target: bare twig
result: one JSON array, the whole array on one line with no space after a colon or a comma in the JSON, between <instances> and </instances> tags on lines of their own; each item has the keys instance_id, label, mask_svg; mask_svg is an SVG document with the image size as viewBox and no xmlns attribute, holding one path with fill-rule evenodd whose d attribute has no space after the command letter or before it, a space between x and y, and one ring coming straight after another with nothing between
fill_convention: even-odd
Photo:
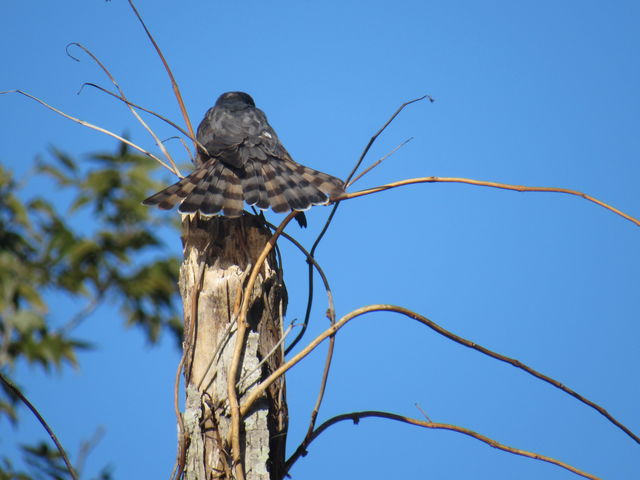
<instances>
[{"instance_id":1,"label":"bare twig","mask_svg":"<svg viewBox=\"0 0 640 480\"><path fill-rule=\"evenodd\" d=\"M178 85L168 64L163 55L161 50L146 25L134 4L132 0L128 0L128 2L145 31L149 39L152 43L170 79L173 91L178 103L189 133L189 138L193 140L196 145L196 137L179 89Z\"/></svg>"},{"instance_id":2,"label":"bare twig","mask_svg":"<svg viewBox=\"0 0 640 480\"><path fill-rule=\"evenodd\" d=\"M247 412L241 413L236 386L248 325L246 319L252 291L259 272L267 256L274 247L279 236L286 226L295 216L298 212L292 211L281 223L266 244L253 267L247 283L244 289L244 293L237 320L236 341L227 380L227 386L231 418L231 427L230 431L233 463L237 479L244 480L244 472L241 455L240 436L240 429L241 419Z\"/></svg>"},{"instance_id":3,"label":"bare twig","mask_svg":"<svg viewBox=\"0 0 640 480\"><path fill-rule=\"evenodd\" d=\"M189 133L177 124L174 122L156 112L141 106L126 99L117 94L112 92L101 86L90 82L85 82L77 93L79 94L86 85L97 89L122 101L128 105L152 115L163 121L176 129L185 136L189 137ZM206 147L195 139L195 145L206 153L207 152ZM189 156L192 156L191 151Z\"/></svg>"},{"instance_id":4,"label":"bare twig","mask_svg":"<svg viewBox=\"0 0 640 480\"><path fill-rule=\"evenodd\" d=\"M100 303L104 296L105 292L104 289L96 294L86 306L79 311L66 323L57 330L61 333L64 334L71 332L74 329L88 317L93 313Z\"/></svg>"},{"instance_id":5,"label":"bare twig","mask_svg":"<svg viewBox=\"0 0 640 480\"><path fill-rule=\"evenodd\" d=\"M346 185L348 187L352 185L361 178L389 157L412 140L414 140L412 136L397 146L392 150L388 153L379 159L364 170Z\"/></svg>"},{"instance_id":6,"label":"bare twig","mask_svg":"<svg viewBox=\"0 0 640 480\"><path fill-rule=\"evenodd\" d=\"M173 168L174 173L180 178L183 178L178 168L173 159L163 144L152 130L131 105L127 102L125 94L116 80L106 67L91 51L81 44L77 42L73 42L67 45L67 53L73 60L80 61L69 53L69 46L74 45L83 50L102 70L108 77L119 93L121 98L138 121L147 131L151 135L155 142L169 162Z\"/></svg>"},{"instance_id":7,"label":"bare twig","mask_svg":"<svg viewBox=\"0 0 640 480\"><path fill-rule=\"evenodd\" d=\"M236 383L236 388L239 388L241 384L258 370L262 367L263 364L267 362L272 355L279 349L286 338L290 334L295 324L291 322L278 341L266 355L260 361L251 371L246 372L242 378Z\"/></svg>"},{"instance_id":8,"label":"bare twig","mask_svg":"<svg viewBox=\"0 0 640 480\"><path fill-rule=\"evenodd\" d=\"M398 313L413 319L427 326L436 332L455 342L520 369L539 379L544 381L572 396L581 402L593 408L637 442L640 443L640 438L629 429L611 415L603 408L557 381L540 373L528 366L517 360L497 353L473 342L456 335L441 327L429 319L403 307L381 304L376 304L357 309L344 316L337 322L318 336L301 351L288 361L277 369L248 395L240 410L243 416L250 407L278 377L283 374L298 363L312 351L325 339L333 335L349 321L370 312L383 311L389 311Z\"/></svg>"},{"instance_id":9,"label":"bare twig","mask_svg":"<svg viewBox=\"0 0 640 480\"><path fill-rule=\"evenodd\" d=\"M466 428L454 425L423 421L387 412L379 411L362 411L360 412L353 412L335 416L321 424L318 428L314 430L307 443L299 446L292 456L286 461L285 472L287 472L299 457L306 455L306 447L316 438L328 428L333 425L342 421L351 420L357 425L362 418L375 417L388 419L426 428L454 431L471 437L483 442L492 447L510 453L550 463L565 469L577 475L593 480L599 480L598 477L578 469L566 463L547 456L508 446L498 442L488 437Z\"/></svg>"},{"instance_id":10,"label":"bare twig","mask_svg":"<svg viewBox=\"0 0 640 480\"><path fill-rule=\"evenodd\" d=\"M191 162L195 164L195 156L186 143L183 138L179 137L178 138L178 139L181 143L187 154ZM196 141L197 144L200 144L197 140ZM202 149L205 151L206 153L206 149Z\"/></svg>"},{"instance_id":11,"label":"bare twig","mask_svg":"<svg viewBox=\"0 0 640 480\"><path fill-rule=\"evenodd\" d=\"M349 184L351 179L361 164L373 144L377 139L401 112L404 108L411 104L424 100L426 97L432 104L435 100L429 95L424 95L424 96L411 100L402 104L379 130L372 136L352 170L346 180L345 184Z\"/></svg>"},{"instance_id":12,"label":"bare twig","mask_svg":"<svg viewBox=\"0 0 640 480\"><path fill-rule=\"evenodd\" d=\"M193 154L189 148L187 144L183 138L179 136L172 136L168 138L161 141L164 143L168 142L170 140L178 140L181 144L185 150L188 156L192 163L196 163L195 162Z\"/></svg>"},{"instance_id":13,"label":"bare twig","mask_svg":"<svg viewBox=\"0 0 640 480\"><path fill-rule=\"evenodd\" d=\"M397 109L387 121L370 139L352 170L345 181L345 185L350 185L352 177L360 166L371 147L378 137L388 127L404 108L411 104L422 100L426 98L433 104L434 100L430 95L426 95L404 103ZM313 278L311 266L309 268L309 293L307 303L307 308L304 322L301 330L293 341L287 348L285 353L289 353L302 338L306 331L308 324L313 301ZM315 252L318 246L328 229L339 206L340 202L339 200L335 202L331 212L325 223L323 228L314 242L310 251L311 256L315 256Z\"/></svg>"},{"instance_id":14,"label":"bare twig","mask_svg":"<svg viewBox=\"0 0 640 480\"><path fill-rule=\"evenodd\" d=\"M182 372L185 360L185 352L183 350L176 372L174 380L174 412L178 425L178 450L176 454L176 460L169 479L179 480L184 462L186 452L184 448L185 444L185 434L184 421L179 406L179 395L180 375Z\"/></svg>"},{"instance_id":15,"label":"bare twig","mask_svg":"<svg viewBox=\"0 0 640 480\"><path fill-rule=\"evenodd\" d=\"M307 262L314 267L321 278L326 291L328 304L327 311L327 315L330 319L332 315L335 317L335 310L332 291L325 273L317 261L295 238L283 231L282 231L280 235L288 240L301 251L306 258ZM263 219L264 223L274 231L278 228L265 219Z\"/></svg>"},{"instance_id":16,"label":"bare twig","mask_svg":"<svg viewBox=\"0 0 640 480\"><path fill-rule=\"evenodd\" d=\"M237 321L236 340L231 364L228 375L228 382L227 386L231 417L231 439L233 466L237 480L244 480L244 471L241 453L240 435L241 429L241 416L239 410L238 392L235 385L237 379L243 352L246 334L248 329L248 325L245 318L238 317Z\"/></svg>"},{"instance_id":17,"label":"bare twig","mask_svg":"<svg viewBox=\"0 0 640 480\"><path fill-rule=\"evenodd\" d=\"M430 101L434 100L430 97L426 95L423 97L407 102L400 106L385 124L370 140L347 179L345 185L348 186L379 164L409 141L412 139L407 140L365 170L360 175L350 182L351 178L357 170L371 147L377 138L403 109L408 105L428 97ZM335 347L335 336L331 335L330 339L319 391L315 404L310 416L310 422L307 433L307 437L313 432L318 414L324 397L325 392ZM310 264L309 269L309 291L304 323L301 331L296 338L288 348L287 352L291 350L302 337L309 322L313 298L313 272ZM316 249L328 228L338 208L339 202L336 202L321 232L314 243L311 250L310 256L313 257ZM332 309L327 312L332 326L335 322L335 311Z\"/></svg>"},{"instance_id":18,"label":"bare twig","mask_svg":"<svg viewBox=\"0 0 640 480\"><path fill-rule=\"evenodd\" d=\"M336 202L359 197L403 186L424 183L461 183L509 190L521 192L546 192L567 194L577 196L594 203L614 213L639 226L640 226L640 220L633 217L608 204L589 195L578 191L569 189L552 187L533 187L470 179L465 178L445 177L438 177L432 176L404 180L352 193L346 193L336 199Z\"/></svg>"},{"instance_id":19,"label":"bare twig","mask_svg":"<svg viewBox=\"0 0 640 480\"><path fill-rule=\"evenodd\" d=\"M428 422L432 422L431 418L430 418L418 403L415 404L415 405L417 409L418 409Z\"/></svg>"},{"instance_id":20,"label":"bare twig","mask_svg":"<svg viewBox=\"0 0 640 480\"><path fill-rule=\"evenodd\" d=\"M335 346L335 337L331 337L323 371L319 392L314 407L310 416L310 422L307 434L310 434L313 430L320 407L324 396L334 350ZM333 297L326 275L312 255L296 240L284 232L280 234L289 240L305 254L308 263L316 268L322 279L327 293L328 303L327 316L332 324L335 323L335 311ZM275 230L275 226L264 219L265 223L271 228ZM308 318L310 312L306 311L306 317ZM309 287L312 288L312 282ZM308 302L307 307L311 305Z\"/></svg>"},{"instance_id":21,"label":"bare twig","mask_svg":"<svg viewBox=\"0 0 640 480\"><path fill-rule=\"evenodd\" d=\"M164 167L173 173L173 169L159 158L130 141L129 140L101 127L97 126L67 114L48 104L42 100L22 90L16 89L17 90L0 91L0 94L18 93L34 100L51 110L62 116L82 125L100 132L112 137L128 145L158 162Z\"/></svg>"},{"instance_id":22,"label":"bare twig","mask_svg":"<svg viewBox=\"0 0 640 480\"><path fill-rule=\"evenodd\" d=\"M34 415L47 432L57 448L70 474L74 480L78 480L77 475L65 451L57 437L45 420L36 408L17 387L14 386L13 383L0 372L0 381L16 396L21 400Z\"/></svg>"},{"instance_id":23,"label":"bare twig","mask_svg":"<svg viewBox=\"0 0 640 480\"><path fill-rule=\"evenodd\" d=\"M88 440L82 442L81 446L78 453L78 458L76 464L76 472L78 477L82 478L82 475L87 458L92 449L97 445L104 435L105 430L101 425Z\"/></svg>"},{"instance_id":24,"label":"bare twig","mask_svg":"<svg viewBox=\"0 0 640 480\"><path fill-rule=\"evenodd\" d=\"M332 361L333 355L335 348L335 344L336 338L333 334L329 339L329 345L325 359L325 363L321 380L320 388L316 400L316 402L310 416L309 426L305 438L308 438L313 432L325 392ZM331 325L335 324L335 317L331 319Z\"/></svg>"},{"instance_id":25,"label":"bare twig","mask_svg":"<svg viewBox=\"0 0 640 480\"><path fill-rule=\"evenodd\" d=\"M313 269L311 264L309 264L308 275L308 293L307 306L304 319L301 330L296 337L285 350L285 354L291 353L291 351L303 337L306 331L310 319L310 315L313 303ZM322 230L313 245L309 254L311 258L315 258L315 251L320 242L327 230L335 213L336 213L339 202L334 205L334 206Z\"/></svg>"}]
</instances>

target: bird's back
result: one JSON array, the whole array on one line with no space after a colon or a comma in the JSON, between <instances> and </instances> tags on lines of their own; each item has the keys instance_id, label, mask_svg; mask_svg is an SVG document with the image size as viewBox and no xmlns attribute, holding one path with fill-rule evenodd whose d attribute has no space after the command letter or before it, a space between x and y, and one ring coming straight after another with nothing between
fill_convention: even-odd
<instances>
[{"instance_id":1,"label":"bird's back","mask_svg":"<svg viewBox=\"0 0 640 480\"><path fill-rule=\"evenodd\" d=\"M248 160L264 160L269 156L280 157L284 155L288 155L280 143L276 133L269 124L265 114L260 110L250 105L239 103L229 103L215 106L208 110L197 131L197 139L206 148L207 152L199 152L200 162L204 164L209 158L219 159L231 166L238 168L242 167Z\"/></svg>"}]
</instances>

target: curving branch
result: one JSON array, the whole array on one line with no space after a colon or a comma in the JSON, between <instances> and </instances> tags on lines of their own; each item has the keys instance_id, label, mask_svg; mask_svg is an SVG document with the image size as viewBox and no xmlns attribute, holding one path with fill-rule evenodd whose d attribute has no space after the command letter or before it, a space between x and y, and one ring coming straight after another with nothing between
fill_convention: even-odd
<instances>
[{"instance_id":1,"label":"curving branch","mask_svg":"<svg viewBox=\"0 0 640 480\"><path fill-rule=\"evenodd\" d=\"M159 158L135 144L129 140L118 135L108 130L77 118L67 114L60 110L48 104L37 97L19 89L14 90L0 91L0 95L11 93L17 93L23 95L36 101L42 105L64 117L82 125L100 132L112 137L128 145L158 162L164 167L173 173L173 169L167 164Z\"/></svg>"},{"instance_id":2,"label":"curving branch","mask_svg":"<svg viewBox=\"0 0 640 480\"><path fill-rule=\"evenodd\" d=\"M323 401L333 356L335 346L336 336L332 334L329 338L329 345L326 356L321 380L320 387L314 407L310 415L310 420L305 439L310 437L314 429L321 405ZM330 319L333 326L335 323L335 316Z\"/></svg>"},{"instance_id":3,"label":"curving branch","mask_svg":"<svg viewBox=\"0 0 640 480\"><path fill-rule=\"evenodd\" d=\"M77 93L81 93L85 86L90 86L118 99L130 106L150 114L163 121L174 128L187 137L189 137L189 133L177 124L164 116L131 101L99 85L89 82L85 82ZM207 153L206 147L195 139L195 145ZM192 155L187 147L187 149L191 158Z\"/></svg>"},{"instance_id":4,"label":"curving branch","mask_svg":"<svg viewBox=\"0 0 640 480\"><path fill-rule=\"evenodd\" d=\"M170 476L170 480L177 480L181 478L184 465L184 459L186 455L185 448L185 430L183 417L179 407L179 400L178 396L180 381L180 377L185 361L184 349L181 356L176 371L174 381L174 396L173 400L174 406L174 413L178 426L178 449L176 455L176 459Z\"/></svg>"},{"instance_id":5,"label":"curving branch","mask_svg":"<svg viewBox=\"0 0 640 480\"><path fill-rule=\"evenodd\" d=\"M241 413L240 409L236 384L245 344L245 338L249 327L246 319L250 302L250 294L253 290L258 274L267 256L274 247L279 236L289 222L299 213L293 210L280 224L261 252L253 267L245 288L237 319L236 340L232 359L227 378L227 390L231 416L231 428L230 432L231 440L233 465L237 480L244 480L245 477L241 454L240 431L241 419L247 412Z\"/></svg>"},{"instance_id":6,"label":"curving branch","mask_svg":"<svg viewBox=\"0 0 640 480\"><path fill-rule=\"evenodd\" d=\"M170 79L173 91L188 129L189 137L194 143L197 146L195 134L177 83L169 66L162 52L134 4L133 0L128 0L128 2L142 26L158 55Z\"/></svg>"},{"instance_id":7,"label":"curving branch","mask_svg":"<svg viewBox=\"0 0 640 480\"><path fill-rule=\"evenodd\" d=\"M66 466L73 480L78 480L77 475L62 445L53 431L36 408L17 387L13 385L13 383L0 372L0 381L15 395L25 404L38 420L43 427L47 432L54 443L63 459Z\"/></svg>"},{"instance_id":8,"label":"curving branch","mask_svg":"<svg viewBox=\"0 0 640 480\"><path fill-rule=\"evenodd\" d=\"M421 101L426 98L433 104L434 100L429 94L406 102L399 106L386 122L370 139L353 168L346 180L344 184L348 186L365 174L386 158L385 156L377 163L373 165L362 173L355 180L351 180L363 161L372 146L377 139L393 121L408 105ZM309 291L307 303L307 308L302 328L298 335L286 349L285 354L289 353L302 338L306 331L308 325L313 299L313 278L311 266L309 268ZM326 221L324 226L314 242L310 251L311 257L315 256L315 252L318 246L328 229L339 206L340 201L336 201L329 216ZM397 149L405 144L401 144Z\"/></svg>"},{"instance_id":9,"label":"curving branch","mask_svg":"<svg viewBox=\"0 0 640 480\"><path fill-rule=\"evenodd\" d=\"M406 106L424 99L428 98L430 102L434 101L430 95L425 95L402 104L387 121L370 139L346 180L344 185L348 187L382 162L411 140L411 138L403 142L389 153L375 162L352 180L353 176L359 168L370 149L378 137L393 121ZM335 336L331 335L319 390L316 402L310 416L310 422L306 437L312 434L325 392L335 346ZM287 348L285 354L291 351L302 338L306 331L310 317L313 300L313 270L310 263L308 271L308 296L304 322L301 331ZM312 246L309 258L314 258L316 249L328 229L339 206L338 200L334 206L323 228ZM332 326L335 324L335 313L332 307L327 313Z\"/></svg>"},{"instance_id":10,"label":"curving branch","mask_svg":"<svg viewBox=\"0 0 640 480\"><path fill-rule=\"evenodd\" d=\"M432 176L428 177L422 177L398 181L356 192L343 194L335 200L337 202L380 192L403 186L424 183L460 183L502 189L523 192L536 192L559 193L577 196L594 203L614 213L639 226L640 226L640 220L639 220L604 202L594 197L579 191L569 189L552 187L534 187L501 183L495 182L453 177L441 177Z\"/></svg>"},{"instance_id":11,"label":"curving branch","mask_svg":"<svg viewBox=\"0 0 640 480\"><path fill-rule=\"evenodd\" d=\"M593 480L599 480L599 478L593 475L578 469L566 463L547 456L508 446L498 442L488 437L466 428L454 425L433 422L429 421L427 422L387 412L379 411L358 411L335 416L322 423L308 438L308 442L301 444L287 461L285 469L287 473L294 463L302 456L306 455L306 447L322 433L331 426L346 420L351 420L357 425L362 418L383 418L426 428L454 431L469 436L485 443L490 446L506 452L550 463L563 468L577 475Z\"/></svg>"},{"instance_id":12,"label":"curving branch","mask_svg":"<svg viewBox=\"0 0 640 480\"><path fill-rule=\"evenodd\" d=\"M275 371L256 388L246 399L240 409L241 415L245 415L251 406L276 379L298 363L316 348L324 340L334 334L351 320L368 313L383 311L395 312L413 319L455 342L495 359L509 364L524 371L537 378L544 381L561 390L594 409L623 431L636 442L640 444L640 438L600 406L584 397L561 383L537 371L515 359L504 356L446 330L427 318L403 307L383 304L374 304L357 309L344 316L333 325L318 336L301 351Z\"/></svg>"},{"instance_id":13,"label":"curving branch","mask_svg":"<svg viewBox=\"0 0 640 480\"><path fill-rule=\"evenodd\" d=\"M178 168L173 159L164 145L149 126L147 124L140 116L134 108L129 104L123 91L114 77L102 62L88 49L83 45L77 42L73 42L67 45L67 55L73 59L79 62L79 59L71 55L69 51L69 46L76 46L82 50L99 66L119 92L119 96L127 105L134 116L153 138L156 144L160 149L171 165L175 174L180 178L183 178Z\"/></svg>"},{"instance_id":14,"label":"curving branch","mask_svg":"<svg viewBox=\"0 0 640 480\"><path fill-rule=\"evenodd\" d=\"M327 353L319 390L316 401L311 413L307 436L313 431L320 408L324 397L333 355L335 347L335 336L332 335ZM315 259L299 242L285 232L281 232L281 235L286 238L299 248L306 257L309 264L316 268L321 277L325 287L328 299L328 308L326 314L332 325L335 323L335 311L332 293L328 281L324 272ZM310 313L310 305L308 302L307 307L306 319ZM275 226L265 220L265 223L271 228L275 230ZM310 283L310 295L312 295L312 283ZM313 271L311 268L311 275Z\"/></svg>"},{"instance_id":15,"label":"curving branch","mask_svg":"<svg viewBox=\"0 0 640 480\"><path fill-rule=\"evenodd\" d=\"M314 257L292 236L283 231L281 231L280 235L290 241L293 245L297 247L306 258L307 262L314 267L321 278L326 291L328 304L327 311L327 315L330 319L332 315L335 319L335 310L332 291L325 273ZM277 227L263 218L265 224L274 231L277 230Z\"/></svg>"}]
</instances>

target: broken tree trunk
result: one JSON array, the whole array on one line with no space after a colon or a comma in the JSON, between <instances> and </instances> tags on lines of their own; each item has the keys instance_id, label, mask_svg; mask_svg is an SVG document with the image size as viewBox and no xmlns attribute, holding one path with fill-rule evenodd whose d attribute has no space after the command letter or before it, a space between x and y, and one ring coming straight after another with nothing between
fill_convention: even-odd
<instances>
[{"instance_id":1,"label":"broken tree trunk","mask_svg":"<svg viewBox=\"0 0 640 480\"><path fill-rule=\"evenodd\" d=\"M183 221L184 260L180 272L180 287L184 308L184 372L186 391L185 411L183 415L184 433L181 443L184 461L184 478L189 480L230 479L235 477L229 440L231 424L227 380L236 341L237 319L245 285L252 268L271 235L258 217L247 215L237 219L222 218L185 217ZM286 307L286 293L276 255L272 250L262 266L249 300L247 322L249 326L236 382L239 401L283 362L283 347L278 344L282 336L282 321ZM249 480L275 480L281 478L283 472L287 423L284 376L269 388L267 393L241 421L240 441L245 478Z\"/></svg>"}]
</instances>

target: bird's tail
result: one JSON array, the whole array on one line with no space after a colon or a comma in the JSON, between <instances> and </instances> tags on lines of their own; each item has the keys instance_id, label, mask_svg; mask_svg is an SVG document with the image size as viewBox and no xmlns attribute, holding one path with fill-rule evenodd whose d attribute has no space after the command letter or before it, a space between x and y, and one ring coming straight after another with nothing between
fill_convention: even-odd
<instances>
[{"instance_id":1,"label":"bird's tail","mask_svg":"<svg viewBox=\"0 0 640 480\"><path fill-rule=\"evenodd\" d=\"M289 159L284 160L271 158L263 161L253 159L246 162L241 170L230 167L219 161L208 162L178 182L144 200L144 205L157 205L163 209L169 209L180 203L179 212L184 213L193 213L198 212L204 215L215 215L221 213L228 217L237 217L242 214L244 201L263 210L271 208L276 212L283 212L291 210L304 211L314 205L326 203L344 192L344 183L336 178L301 165Z\"/></svg>"}]
</instances>

